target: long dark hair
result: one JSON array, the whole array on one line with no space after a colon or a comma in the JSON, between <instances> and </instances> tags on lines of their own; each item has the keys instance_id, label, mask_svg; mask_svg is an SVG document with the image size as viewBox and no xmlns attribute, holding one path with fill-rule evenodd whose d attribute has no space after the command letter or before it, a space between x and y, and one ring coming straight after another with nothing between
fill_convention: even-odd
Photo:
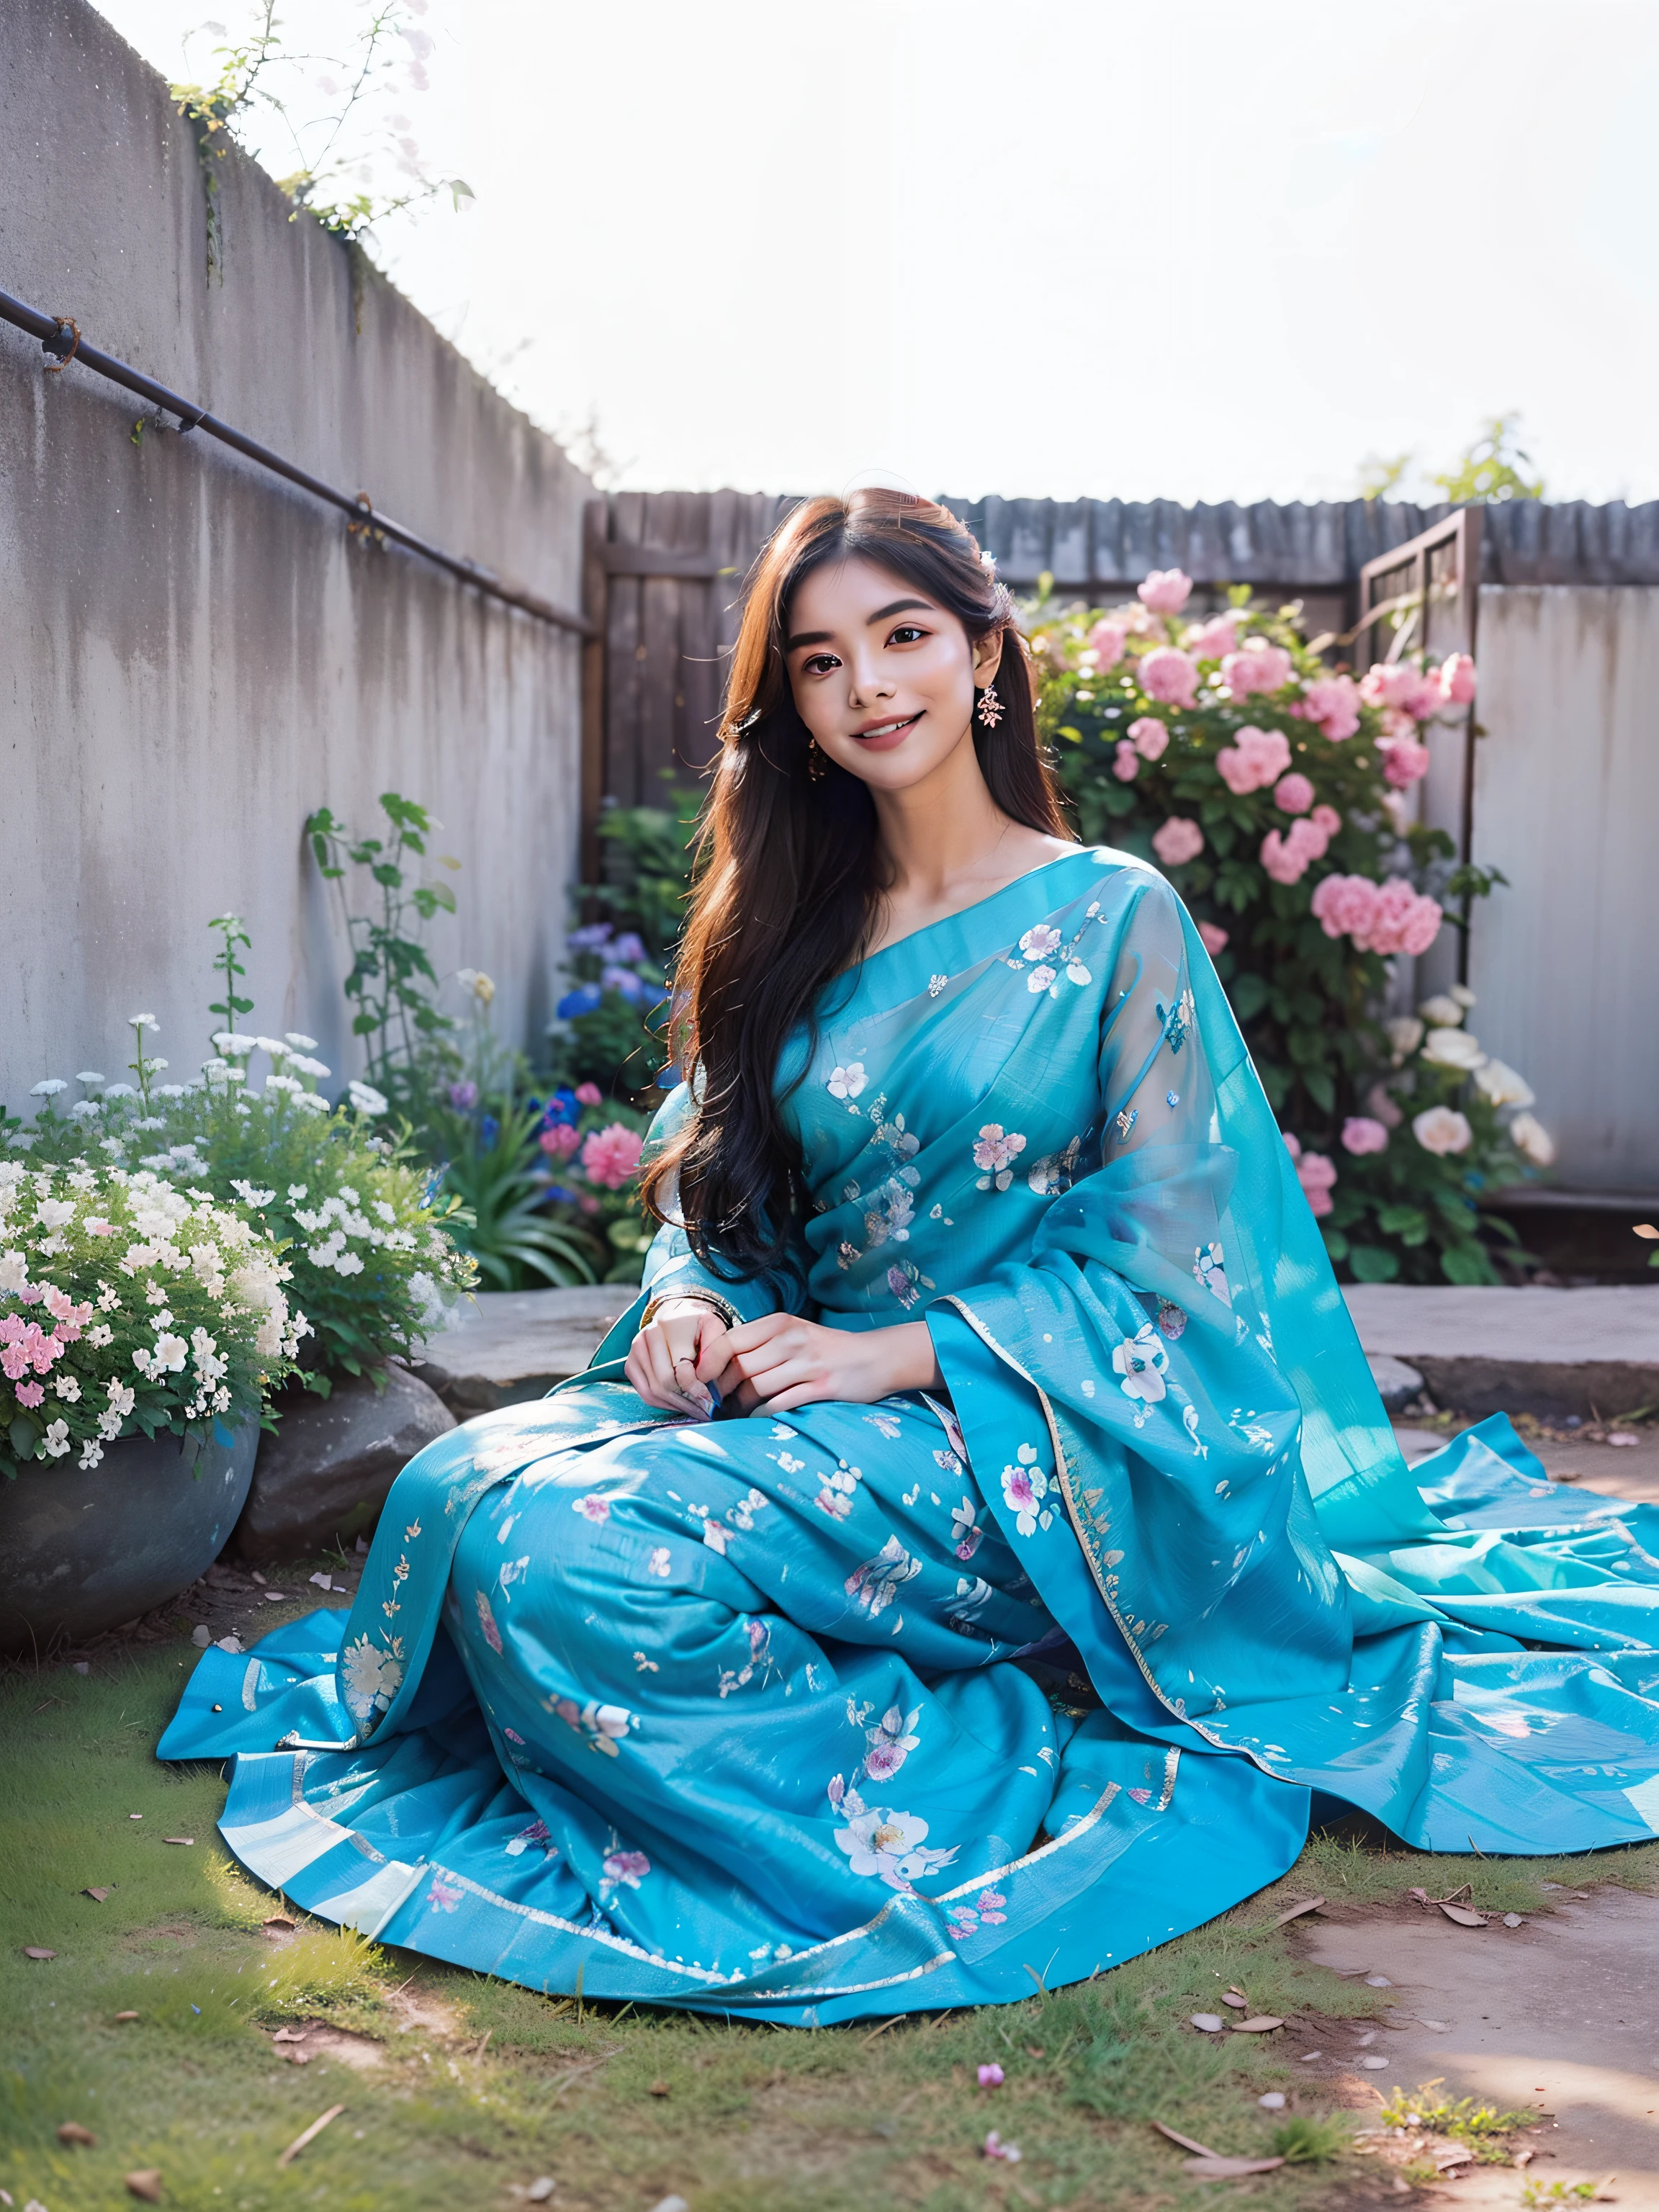
<instances>
[{"instance_id":1,"label":"long dark hair","mask_svg":"<svg viewBox=\"0 0 1659 2212\"><path fill-rule=\"evenodd\" d=\"M784 652L791 602L804 578L824 562L860 556L921 590L960 621L971 644L1000 632L1003 649L995 684L1006 712L994 731L972 723L978 762L994 803L1012 820L1057 837L1070 836L1036 733L1030 664L1010 594L983 562L975 538L946 507L888 489L805 501L786 519L758 556L749 579L720 733L721 749L702 828L696 888L676 969L673 1052L690 1082L692 1107L684 1125L646 1170L643 1199L658 1219L678 1216L699 1258L731 1275L787 1274L789 1229L801 1203L800 1154L784 1122L775 1084L781 1048L799 1023L815 1040L817 1001L827 984L860 957L884 890L873 801L861 780L825 757L819 780L809 777L810 736L794 705Z\"/></svg>"}]
</instances>

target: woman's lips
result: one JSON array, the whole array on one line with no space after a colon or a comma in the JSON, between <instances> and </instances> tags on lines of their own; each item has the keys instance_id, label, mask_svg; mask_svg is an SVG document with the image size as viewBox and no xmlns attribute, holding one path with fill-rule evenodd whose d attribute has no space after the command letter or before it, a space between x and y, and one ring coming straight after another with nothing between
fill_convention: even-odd
<instances>
[{"instance_id":1,"label":"woman's lips","mask_svg":"<svg viewBox=\"0 0 1659 2212\"><path fill-rule=\"evenodd\" d=\"M881 750L890 749L902 741L919 720L923 710L918 710L915 714L878 726L869 732L854 732L856 742L866 749Z\"/></svg>"}]
</instances>

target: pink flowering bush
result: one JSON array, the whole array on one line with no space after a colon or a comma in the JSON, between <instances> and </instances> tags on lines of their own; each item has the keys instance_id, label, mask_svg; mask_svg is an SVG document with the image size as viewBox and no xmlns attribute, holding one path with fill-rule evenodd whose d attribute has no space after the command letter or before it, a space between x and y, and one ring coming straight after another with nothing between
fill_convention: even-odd
<instances>
[{"instance_id":1,"label":"pink flowering bush","mask_svg":"<svg viewBox=\"0 0 1659 2212\"><path fill-rule=\"evenodd\" d=\"M1054 742L1082 836L1153 860L1181 890L1229 994L1276 1113L1293 1142L1298 1178L1340 1268L1364 1279L1495 1280L1492 1241L1505 1232L1482 1212L1480 1191L1536 1172L1542 1157L1512 1138L1492 1100L1461 1096L1471 1071L1422 1060L1407 1081L1393 1060L1382 1018L1396 963L1423 955L1496 878L1455 866L1451 839L1414 821L1416 785L1472 702L1477 673L1466 654L1432 666L1405 658L1352 672L1310 653L1290 610L1256 609L1240 588L1223 609L1193 610L1191 581L1177 570L1154 572L1127 606L1080 613L1042 599L1027 611L1044 735ZM1468 1123L1466 1143L1452 1124L1431 1119L1426 1141L1413 1133L1413 1118L1443 1108Z\"/></svg>"}]
</instances>

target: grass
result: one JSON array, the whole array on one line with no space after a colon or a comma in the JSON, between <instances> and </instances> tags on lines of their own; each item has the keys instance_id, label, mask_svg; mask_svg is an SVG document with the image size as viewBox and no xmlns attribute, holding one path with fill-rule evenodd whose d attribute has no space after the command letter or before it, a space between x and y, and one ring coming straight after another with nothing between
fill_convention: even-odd
<instances>
[{"instance_id":1,"label":"grass","mask_svg":"<svg viewBox=\"0 0 1659 2212\"><path fill-rule=\"evenodd\" d=\"M538 2175L556 2177L555 2212L645 2212L673 2192L699 2212L863 2212L872 2203L929 2212L1024 2206L1177 2212L1215 2201L1147 2124L1154 2117L1226 2154L1287 2156L1284 2168L1241 2185L1267 2212L1307 2212L1330 2203L1352 2122L1256 2039L1196 2037L1186 2022L1236 1981L1258 2011L1369 2016L1378 1994L1305 1961L1272 1919L1290 1899L1320 1892L1358 1901L1470 1882L1481 1906L1535 1910L1542 1881L1659 1880L1659 1847L1545 1864L1426 1858L1318 1838L1285 1882L1212 1925L1091 1983L976 2013L808 2032L552 2000L308 1923L279 1949L261 1927L274 1901L234 1868L215 1834L223 1788L216 1765L161 1766L152 1751L194 1651L164 1644L84 1677L55 1668L0 1680L0 1733L11 1782L0 1823L0 2186L60 2212L101 2212L125 2202L124 2173L155 2166L173 2212L276 2212L325 2203L331 2212L510 2206ZM301 2069L280 2060L259 2026L319 2018L384 2041L386 2062L364 2074L327 2055ZM336 2102L346 2110L289 2167L276 2159L304 2127ZM980 2148L991 2126L1024 2154L1017 2168L986 2160ZM1006 2069L1002 2089L980 2093L975 2068L993 2058ZM94 2147L64 2146L55 2132L67 2120L93 2130ZM1265 2114L1255 2100L1270 2087L1290 2094L1288 2111ZM80 1892L113 1885L101 1905Z\"/></svg>"}]
</instances>

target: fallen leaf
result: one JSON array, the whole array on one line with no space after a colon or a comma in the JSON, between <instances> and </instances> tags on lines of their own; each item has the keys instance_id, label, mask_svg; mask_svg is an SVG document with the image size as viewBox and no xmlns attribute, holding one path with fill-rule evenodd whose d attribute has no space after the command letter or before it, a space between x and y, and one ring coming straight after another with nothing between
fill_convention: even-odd
<instances>
[{"instance_id":1,"label":"fallen leaf","mask_svg":"<svg viewBox=\"0 0 1659 2212\"><path fill-rule=\"evenodd\" d=\"M1283 2166L1285 2161L1280 2155L1255 2160L1231 2157L1195 2156L1183 2161L1184 2170L1196 2177L1212 2179L1236 2178L1274 2170Z\"/></svg>"},{"instance_id":2,"label":"fallen leaf","mask_svg":"<svg viewBox=\"0 0 1659 2212\"><path fill-rule=\"evenodd\" d=\"M1444 1916L1461 1926L1480 1929L1486 1926L1486 1915L1468 1906L1447 1903L1443 1900L1435 1900Z\"/></svg>"},{"instance_id":3,"label":"fallen leaf","mask_svg":"<svg viewBox=\"0 0 1659 2212\"><path fill-rule=\"evenodd\" d=\"M286 1601L286 1594L276 1590L268 1589L263 1593L267 1601L281 1602Z\"/></svg>"},{"instance_id":4,"label":"fallen leaf","mask_svg":"<svg viewBox=\"0 0 1659 2212\"><path fill-rule=\"evenodd\" d=\"M526 2201L533 2203L544 2203L551 2197L556 2185L554 2179L550 2176L541 2176L529 2185L525 2192Z\"/></svg>"},{"instance_id":5,"label":"fallen leaf","mask_svg":"<svg viewBox=\"0 0 1659 2212\"><path fill-rule=\"evenodd\" d=\"M670 2094L669 2086L662 2078L658 2078L650 2084L649 2094L654 2098L666 2098Z\"/></svg>"},{"instance_id":6,"label":"fallen leaf","mask_svg":"<svg viewBox=\"0 0 1659 2212\"><path fill-rule=\"evenodd\" d=\"M329 1574L319 1571L312 1573L308 1579L311 1583L319 1587L325 1592L331 1591L333 1586Z\"/></svg>"},{"instance_id":7,"label":"fallen leaf","mask_svg":"<svg viewBox=\"0 0 1659 2212\"><path fill-rule=\"evenodd\" d=\"M112 2017L114 2022L118 2024L129 2023L141 2018L137 2010L125 2010L116 2013Z\"/></svg>"},{"instance_id":8,"label":"fallen leaf","mask_svg":"<svg viewBox=\"0 0 1659 2212\"><path fill-rule=\"evenodd\" d=\"M89 1887L83 1889L82 1893L94 1901L100 1903L106 1901L112 1890L109 1887Z\"/></svg>"},{"instance_id":9,"label":"fallen leaf","mask_svg":"<svg viewBox=\"0 0 1659 2212\"><path fill-rule=\"evenodd\" d=\"M164 1844L185 1846L193 1846L195 1842L194 1838L181 1836L163 1838Z\"/></svg>"},{"instance_id":10,"label":"fallen leaf","mask_svg":"<svg viewBox=\"0 0 1659 2212\"><path fill-rule=\"evenodd\" d=\"M1272 1924L1276 1927L1283 1926L1300 1917L1322 1909L1327 1901L1323 1895L1292 1906L1278 1916Z\"/></svg>"},{"instance_id":11,"label":"fallen leaf","mask_svg":"<svg viewBox=\"0 0 1659 2212\"><path fill-rule=\"evenodd\" d=\"M1457 2143L1438 2148L1433 2154L1434 2164L1443 2172L1459 2166L1473 2163L1474 2156L1472 2149L1467 2144Z\"/></svg>"},{"instance_id":12,"label":"fallen leaf","mask_svg":"<svg viewBox=\"0 0 1659 2212\"><path fill-rule=\"evenodd\" d=\"M1285 2024L1281 2017L1268 2015L1255 2015L1232 2023L1233 2032L1251 2033L1266 2033L1276 2030Z\"/></svg>"},{"instance_id":13,"label":"fallen leaf","mask_svg":"<svg viewBox=\"0 0 1659 2212\"><path fill-rule=\"evenodd\" d=\"M40 1947L24 1947L24 1955L32 1960L39 1961L46 1961L55 1959L57 1954L54 1950Z\"/></svg>"},{"instance_id":14,"label":"fallen leaf","mask_svg":"<svg viewBox=\"0 0 1659 2212\"><path fill-rule=\"evenodd\" d=\"M294 1932L297 1924L292 1918L281 1914L267 1917L261 1924L264 1929L287 1932Z\"/></svg>"},{"instance_id":15,"label":"fallen leaf","mask_svg":"<svg viewBox=\"0 0 1659 2212\"><path fill-rule=\"evenodd\" d=\"M1247 1997L1231 1990L1223 1993L1221 2001L1231 2008L1249 2010L1249 2002Z\"/></svg>"},{"instance_id":16,"label":"fallen leaf","mask_svg":"<svg viewBox=\"0 0 1659 2212\"><path fill-rule=\"evenodd\" d=\"M1375 1973L1364 1976L1364 1981L1367 1986L1380 1988L1393 1986L1392 1981L1386 1976Z\"/></svg>"},{"instance_id":17,"label":"fallen leaf","mask_svg":"<svg viewBox=\"0 0 1659 2212\"><path fill-rule=\"evenodd\" d=\"M1322 2057L1322 2051L1316 2050L1301 2055L1301 2063L1307 2063L1317 2060Z\"/></svg>"},{"instance_id":18,"label":"fallen leaf","mask_svg":"<svg viewBox=\"0 0 1659 2212\"><path fill-rule=\"evenodd\" d=\"M1517 1928L1525 1924L1522 1915L1513 1912L1507 1912L1503 1917L1503 1924L1507 1928Z\"/></svg>"},{"instance_id":19,"label":"fallen leaf","mask_svg":"<svg viewBox=\"0 0 1659 2212\"><path fill-rule=\"evenodd\" d=\"M1281 2110L1287 2101L1284 2093L1274 2091L1263 2094L1257 2099L1258 2106L1264 2109L1273 2111Z\"/></svg>"},{"instance_id":20,"label":"fallen leaf","mask_svg":"<svg viewBox=\"0 0 1659 2212\"><path fill-rule=\"evenodd\" d=\"M1207 2033L1219 2033L1225 2025L1221 2016L1212 2014L1195 2014L1189 2016L1192 2025L1196 2028Z\"/></svg>"},{"instance_id":21,"label":"fallen leaf","mask_svg":"<svg viewBox=\"0 0 1659 2212\"><path fill-rule=\"evenodd\" d=\"M1607 1444L1614 1447L1636 1447L1639 1442L1639 1437L1635 1432L1627 1431L1613 1431L1608 1432L1606 1437Z\"/></svg>"},{"instance_id":22,"label":"fallen leaf","mask_svg":"<svg viewBox=\"0 0 1659 2212\"><path fill-rule=\"evenodd\" d=\"M1426 1891L1419 1886L1408 1889L1407 1895L1421 1905L1426 1906L1430 1901Z\"/></svg>"},{"instance_id":23,"label":"fallen leaf","mask_svg":"<svg viewBox=\"0 0 1659 2212\"><path fill-rule=\"evenodd\" d=\"M1569 1893L1571 1899L1575 1901L1589 1901L1589 1893L1583 1892Z\"/></svg>"},{"instance_id":24,"label":"fallen leaf","mask_svg":"<svg viewBox=\"0 0 1659 2212\"><path fill-rule=\"evenodd\" d=\"M1387 2067L1389 2062L1385 2057L1366 2055L1360 2057L1357 2063L1360 2068L1370 2070L1379 2070Z\"/></svg>"},{"instance_id":25,"label":"fallen leaf","mask_svg":"<svg viewBox=\"0 0 1659 2212\"><path fill-rule=\"evenodd\" d=\"M677 2194L672 2194L662 2199L652 2209L652 2212L690 2212L690 2208L687 2200Z\"/></svg>"},{"instance_id":26,"label":"fallen leaf","mask_svg":"<svg viewBox=\"0 0 1659 2212\"><path fill-rule=\"evenodd\" d=\"M74 1662L72 1670L80 1675L84 1676L90 1675L90 1662L83 1661Z\"/></svg>"},{"instance_id":27,"label":"fallen leaf","mask_svg":"<svg viewBox=\"0 0 1659 2212\"><path fill-rule=\"evenodd\" d=\"M245 1649L239 1638L233 1632L217 1639L216 1647L233 1656L240 1656ZM216 1707L216 1711L222 1708Z\"/></svg>"},{"instance_id":28,"label":"fallen leaf","mask_svg":"<svg viewBox=\"0 0 1659 2212\"><path fill-rule=\"evenodd\" d=\"M1181 2148L1201 2158L1211 2159L1223 2156L1158 2119L1151 2123L1158 2131Z\"/></svg>"},{"instance_id":29,"label":"fallen leaf","mask_svg":"<svg viewBox=\"0 0 1659 2212\"><path fill-rule=\"evenodd\" d=\"M295 2028L282 2027L275 2031L272 2038L273 2043L278 2045L302 2043L309 2031L308 2027Z\"/></svg>"},{"instance_id":30,"label":"fallen leaf","mask_svg":"<svg viewBox=\"0 0 1659 2212\"><path fill-rule=\"evenodd\" d=\"M95 2146L97 2139L93 2132L79 2123L70 2121L60 2124L57 2130L58 2139L65 2145L77 2144L90 2148Z\"/></svg>"},{"instance_id":31,"label":"fallen leaf","mask_svg":"<svg viewBox=\"0 0 1659 2212\"><path fill-rule=\"evenodd\" d=\"M1423 2016L1418 2016L1418 2024L1432 2033L1441 2033L1449 2032L1449 2024Z\"/></svg>"},{"instance_id":32,"label":"fallen leaf","mask_svg":"<svg viewBox=\"0 0 1659 2212\"><path fill-rule=\"evenodd\" d=\"M285 2168L297 2154L319 2136L328 2124L345 2109L343 2105L337 2104L324 2112L294 2140L279 2156L276 2162L279 2168Z\"/></svg>"},{"instance_id":33,"label":"fallen leaf","mask_svg":"<svg viewBox=\"0 0 1659 2212\"><path fill-rule=\"evenodd\" d=\"M265 1577L257 1570L250 1570L252 1582L263 1588L265 1583Z\"/></svg>"},{"instance_id":34,"label":"fallen leaf","mask_svg":"<svg viewBox=\"0 0 1659 2212\"><path fill-rule=\"evenodd\" d=\"M131 1821L141 1821L144 1816L140 1813L130 1813L127 1817Z\"/></svg>"},{"instance_id":35,"label":"fallen leaf","mask_svg":"<svg viewBox=\"0 0 1659 2212\"><path fill-rule=\"evenodd\" d=\"M198 1648L205 1650L213 1641L211 1628L207 1624L198 1624L192 1631L191 1640L193 1644Z\"/></svg>"},{"instance_id":36,"label":"fallen leaf","mask_svg":"<svg viewBox=\"0 0 1659 2212\"><path fill-rule=\"evenodd\" d=\"M125 2176L125 2185L129 2192L135 2197L153 2203L160 2203L161 2195L161 2174L159 2169L142 2169L130 2172Z\"/></svg>"}]
</instances>

